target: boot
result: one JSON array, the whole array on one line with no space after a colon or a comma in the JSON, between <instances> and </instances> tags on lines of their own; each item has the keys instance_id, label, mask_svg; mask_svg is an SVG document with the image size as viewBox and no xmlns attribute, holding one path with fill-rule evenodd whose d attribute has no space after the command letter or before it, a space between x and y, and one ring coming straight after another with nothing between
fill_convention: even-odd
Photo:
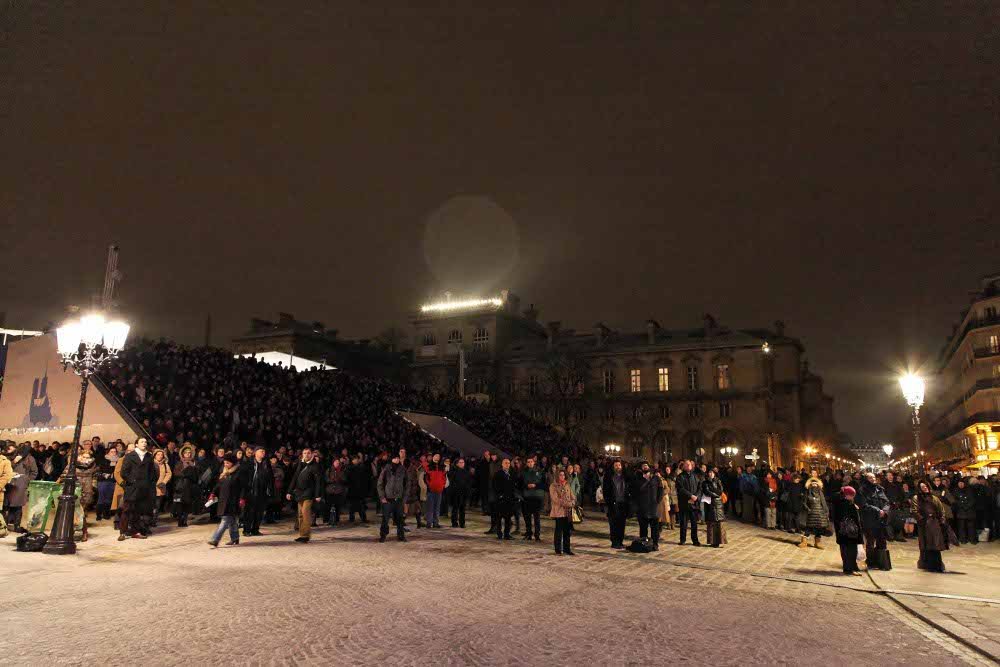
<instances>
[{"instance_id":1,"label":"boot","mask_svg":"<svg viewBox=\"0 0 1000 667\"><path fill-rule=\"evenodd\" d=\"M801 540L798 546L799 548L803 549L808 548L807 538L805 535L801 535Z\"/></svg>"},{"instance_id":2,"label":"boot","mask_svg":"<svg viewBox=\"0 0 1000 667\"><path fill-rule=\"evenodd\" d=\"M820 544L821 538L818 534L815 538L814 543L814 547L818 549L824 549L824 547Z\"/></svg>"},{"instance_id":3,"label":"boot","mask_svg":"<svg viewBox=\"0 0 1000 667\"><path fill-rule=\"evenodd\" d=\"M416 518L417 526L418 529L423 528L423 525L421 521L421 516L417 514Z\"/></svg>"}]
</instances>

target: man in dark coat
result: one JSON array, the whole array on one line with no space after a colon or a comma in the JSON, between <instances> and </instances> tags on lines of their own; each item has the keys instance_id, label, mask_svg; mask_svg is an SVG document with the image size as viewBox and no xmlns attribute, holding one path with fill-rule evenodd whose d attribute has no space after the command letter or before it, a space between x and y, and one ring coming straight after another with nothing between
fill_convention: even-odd
<instances>
[{"instance_id":1,"label":"man in dark coat","mask_svg":"<svg viewBox=\"0 0 1000 667\"><path fill-rule=\"evenodd\" d=\"M120 473L124 490L123 500L125 509L124 516L128 530L121 533L118 538L119 542L125 539L128 534L137 539L145 539L150 532L144 521L144 517L151 516L154 508L156 484L158 480L158 471L151 454L147 450L147 439L141 438L136 445L135 449L125 455Z\"/></svg>"},{"instance_id":2,"label":"man in dark coat","mask_svg":"<svg viewBox=\"0 0 1000 667\"><path fill-rule=\"evenodd\" d=\"M252 458L247 460L243 465L240 472L241 477L240 484L245 502L243 527L245 536L257 536L261 535L259 530L261 521L274 493L274 477L266 455L266 450L262 447L257 447L254 451Z\"/></svg>"},{"instance_id":3,"label":"man in dark coat","mask_svg":"<svg viewBox=\"0 0 1000 667\"><path fill-rule=\"evenodd\" d=\"M459 458L448 472L449 486L451 493L451 524L453 528L465 528L465 512L471 484L471 476L465 466L465 458Z\"/></svg>"},{"instance_id":4,"label":"man in dark coat","mask_svg":"<svg viewBox=\"0 0 1000 667\"><path fill-rule=\"evenodd\" d=\"M354 524L356 512L363 524L368 524L366 513L366 500L370 484L370 475L368 466L364 465L361 454L355 454L345 473L345 478L347 489L347 495L349 507L349 521Z\"/></svg>"},{"instance_id":5,"label":"man in dark coat","mask_svg":"<svg viewBox=\"0 0 1000 667\"><path fill-rule=\"evenodd\" d=\"M866 550L866 563L870 569L890 569L886 543L887 530L891 505L883 487L877 484L875 474L867 473L856 495L856 504L860 510Z\"/></svg>"},{"instance_id":6,"label":"man in dark coat","mask_svg":"<svg viewBox=\"0 0 1000 667\"><path fill-rule=\"evenodd\" d=\"M611 544L613 549L624 549L624 541L625 529L630 503L630 485L624 474L621 460L616 460L604 479L602 491L607 511Z\"/></svg>"},{"instance_id":7,"label":"man in dark coat","mask_svg":"<svg viewBox=\"0 0 1000 667\"><path fill-rule=\"evenodd\" d=\"M640 478L636 502L638 520L641 540L651 539L654 551L657 551L660 534L660 527L658 510L664 494L664 490L659 477L653 475L648 463L643 463L641 468L642 474Z\"/></svg>"},{"instance_id":8,"label":"man in dark coat","mask_svg":"<svg viewBox=\"0 0 1000 667\"><path fill-rule=\"evenodd\" d=\"M295 500L298 507L298 528L299 536L295 541L299 543L306 543L310 540L312 519L312 506L314 502L321 502L323 497L324 477L320 467L314 459L313 451L309 446L302 449L302 457L295 470L287 487L287 500Z\"/></svg>"},{"instance_id":9,"label":"man in dark coat","mask_svg":"<svg viewBox=\"0 0 1000 667\"><path fill-rule=\"evenodd\" d=\"M693 546L700 546L698 535L698 497L700 493L700 485L692 470L693 465L691 461L684 461L682 472L676 477L676 483L680 529L679 545L685 544L688 524L690 524L692 542ZM746 502L746 493L743 498Z\"/></svg>"},{"instance_id":10,"label":"man in dark coat","mask_svg":"<svg viewBox=\"0 0 1000 667\"><path fill-rule=\"evenodd\" d=\"M496 534L498 539L511 540L512 517L516 507L516 495L517 491L515 479L511 469L511 459L504 458L500 469L492 478L492 490L495 497L495 508L497 520L496 525Z\"/></svg>"}]
</instances>

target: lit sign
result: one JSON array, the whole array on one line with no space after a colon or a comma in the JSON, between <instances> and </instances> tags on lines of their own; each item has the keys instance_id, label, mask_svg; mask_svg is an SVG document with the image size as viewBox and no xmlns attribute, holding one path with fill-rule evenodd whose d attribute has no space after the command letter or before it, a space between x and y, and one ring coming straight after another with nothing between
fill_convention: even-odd
<instances>
[{"instance_id":1,"label":"lit sign","mask_svg":"<svg viewBox=\"0 0 1000 667\"><path fill-rule=\"evenodd\" d=\"M423 305L420 310L425 313L434 312L447 312L459 310L479 308L488 306L498 308L502 306L503 302L501 298L488 298L486 299L472 299L460 301L447 301L436 303Z\"/></svg>"}]
</instances>

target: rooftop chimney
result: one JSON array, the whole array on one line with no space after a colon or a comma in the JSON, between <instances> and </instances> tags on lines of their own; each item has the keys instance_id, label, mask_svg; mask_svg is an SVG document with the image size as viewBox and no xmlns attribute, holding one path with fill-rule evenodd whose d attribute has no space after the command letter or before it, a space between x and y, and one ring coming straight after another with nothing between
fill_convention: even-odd
<instances>
[{"instance_id":1,"label":"rooftop chimney","mask_svg":"<svg viewBox=\"0 0 1000 667\"><path fill-rule=\"evenodd\" d=\"M649 345L654 345L656 341L656 334L660 327L659 323L653 319L649 319L646 323L647 337L647 341Z\"/></svg>"},{"instance_id":2,"label":"rooftop chimney","mask_svg":"<svg viewBox=\"0 0 1000 667\"><path fill-rule=\"evenodd\" d=\"M718 325L716 319L710 314L706 313L703 317L705 333L706 337L712 337L717 333Z\"/></svg>"},{"instance_id":3,"label":"rooftop chimney","mask_svg":"<svg viewBox=\"0 0 1000 667\"><path fill-rule=\"evenodd\" d=\"M608 329L603 322L599 322L594 325L594 330L595 336L597 340L597 346L600 347L604 345L607 337Z\"/></svg>"}]
</instances>

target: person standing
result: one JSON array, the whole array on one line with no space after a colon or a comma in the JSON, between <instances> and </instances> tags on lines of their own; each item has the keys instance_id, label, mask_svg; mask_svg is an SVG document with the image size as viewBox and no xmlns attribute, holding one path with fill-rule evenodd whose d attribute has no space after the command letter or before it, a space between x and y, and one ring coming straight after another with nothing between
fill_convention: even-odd
<instances>
[{"instance_id":1,"label":"person standing","mask_svg":"<svg viewBox=\"0 0 1000 667\"><path fill-rule=\"evenodd\" d=\"M918 568L929 571L941 573L946 570L940 553L948 548L945 525L945 509L938 493L934 493L932 487L928 485L926 481L920 481L918 485L918 491L911 501L911 512L917 521L919 553Z\"/></svg>"},{"instance_id":2,"label":"person standing","mask_svg":"<svg viewBox=\"0 0 1000 667\"><path fill-rule=\"evenodd\" d=\"M362 524L368 525L366 504L370 477L367 467L363 464L362 455L356 453L346 471L346 476L349 510L349 521L354 524L356 512Z\"/></svg>"},{"instance_id":3,"label":"person standing","mask_svg":"<svg viewBox=\"0 0 1000 667\"><path fill-rule=\"evenodd\" d=\"M515 481L511 469L511 462L509 458L504 458L499 471L493 476L492 490L496 499L495 503L497 515L496 535L498 539L511 540L512 517L516 507L516 495L517 491Z\"/></svg>"},{"instance_id":4,"label":"person standing","mask_svg":"<svg viewBox=\"0 0 1000 667\"><path fill-rule=\"evenodd\" d=\"M441 500L447 483L447 473L442 466L440 454L435 452L423 473L424 484L427 490L426 507L426 519L428 528L439 529L440 525Z\"/></svg>"},{"instance_id":5,"label":"person standing","mask_svg":"<svg viewBox=\"0 0 1000 667\"><path fill-rule=\"evenodd\" d=\"M403 511L404 502L408 494L408 486L410 482L410 477L407 471L403 468L400 457L396 455L391 459L390 464L383 468L378 478L377 485L377 491L382 507L380 533L379 541L384 543L389 532L390 516L395 524L398 542L406 542Z\"/></svg>"},{"instance_id":6,"label":"person standing","mask_svg":"<svg viewBox=\"0 0 1000 667\"><path fill-rule=\"evenodd\" d=\"M978 536L976 530L976 495L973 488L968 487L965 480L959 479L953 492L954 500L953 511L957 528L956 533L961 544L978 543Z\"/></svg>"},{"instance_id":7,"label":"person standing","mask_svg":"<svg viewBox=\"0 0 1000 667\"><path fill-rule=\"evenodd\" d=\"M829 527L829 511L823 489L823 482L814 473L806 482L803 497L803 512L805 516L804 521L800 516L800 523L804 526L802 538L799 547L808 548L807 537L813 534L815 548L822 549L821 538Z\"/></svg>"},{"instance_id":8,"label":"person standing","mask_svg":"<svg viewBox=\"0 0 1000 667\"><path fill-rule=\"evenodd\" d=\"M642 463L641 478L638 485L636 512L640 534L640 540L651 540L653 551L658 551L660 532L659 513L664 491L660 478L654 475L648 463Z\"/></svg>"},{"instance_id":9,"label":"person standing","mask_svg":"<svg viewBox=\"0 0 1000 667\"><path fill-rule=\"evenodd\" d=\"M347 493L346 477L341 459L334 457L331 467L326 470L326 490L329 513L327 521L327 525L335 525L339 524L341 512L345 509Z\"/></svg>"},{"instance_id":10,"label":"person standing","mask_svg":"<svg viewBox=\"0 0 1000 667\"><path fill-rule=\"evenodd\" d=\"M8 512L7 522L13 532L20 533L27 532L21 527L23 508L27 501L29 483L38 477L38 468L30 448L26 443L8 453L13 474L9 489L6 494L6 501Z\"/></svg>"},{"instance_id":11,"label":"person standing","mask_svg":"<svg viewBox=\"0 0 1000 667\"><path fill-rule=\"evenodd\" d=\"M10 459L0 452L0 510L4 509L5 488L14 478L13 468ZM0 538L8 536L8 528L3 516L2 512L0 512Z\"/></svg>"},{"instance_id":12,"label":"person standing","mask_svg":"<svg viewBox=\"0 0 1000 667\"><path fill-rule=\"evenodd\" d=\"M155 489L158 473L152 456L147 450L147 440L140 437L135 448L124 457L121 473L124 489L123 501L125 509L123 518L127 530L118 537L119 542L125 539L126 533L135 539L146 539L150 531L145 523L145 518L153 513L155 504Z\"/></svg>"},{"instance_id":13,"label":"person standing","mask_svg":"<svg viewBox=\"0 0 1000 667\"><path fill-rule=\"evenodd\" d=\"M658 517L662 529L664 527L668 530L674 530L674 516L676 512L677 498L675 482L671 474L671 467L668 465L664 467L662 474L658 469L656 474L664 490L664 493L658 511Z\"/></svg>"},{"instance_id":14,"label":"person standing","mask_svg":"<svg viewBox=\"0 0 1000 667\"><path fill-rule=\"evenodd\" d=\"M866 551L866 563L869 569L891 570L891 562L887 547L887 536L889 520L889 512L891 504L882 486L877 483L874 473L869 472L864 475L864 479L855 501L860 510Z\"/></svg>"},{"instance_id":15,"label":"person standing","mask_svg":"<svg viewBox=\"0 0 1000 667\"><path fill-rule=\"evenodd\" d=\"M221 518L220 522L208 544L215 549L228 528L230 538L228 546L239 545L238 517L246 502L242 499L243 483L246 478L237 466L237 457L232 453L226 453L223 458L223 466L215 486L213 494L217 501L218 508L217 513Z\"/></svg>"},{"instance_id":16,"label":"person standing","mask_svg":"<svg viewBox=\"0 0 1000 667\"><path fill-rule=\"evenodd\" d=\"M858 576L862 576L857 564L858 545L863 542L861 513L855 501L856 495L855 489L850 486L843 486L833 501L833 515L834 527L842 561L843 573Z\"/></svg>"},{"instance_id":17,"label":"person standing","mask_svg":"<svg viewBox=\"0 0 1000 667\"><path fill-rule=\"evenodd\" d=\"M253 457L240 468L241 478L239 485L245 501L243 527L245 536L260 536L260 525L274 491L274 477L268 461L266 450L262 447L256 447L253 453Z\"/></svg>"},{"instance_id":18,"label":"person standing","mask_svg":"<svg viewBox=\"0 0 1000 667\"><path fill-rule=\"evenodd\" d=\"M698 497L700 493L700 486L692 471L692 462L690 460L682 462L682 472L677 476L676 485L678 498L680 531L679 544L685 545L688 525L690 525L692 544L696 546L700 546L698 535Z\"/></svg>"},{"instance_id":19,"label":"person standing","mask_svg":"<svg viewBox=\"0 0 1000 667\"><path fill-rule=\"evenodd\" d=\"M466 506L468 502L471 483L471 477L466 467L466 462L464 458L460 458L455 461L454 467L448 471L451 508L451 524L453 528L465 528Z\"/></svg>"},{"instance_id":20,"label":"person standing","mask_svg":"<svg viewBox=\"0 0 1000 667\"><path fill-rule=\"evenodd\" d=\"M174 486L173 511L177 519L177 527L188 527L188 517L195 509L202 497L201 489L199 483L199 471L194 459L194 446L187 444L180 450L180 460L175 467L173 473Z\"/></svg>"},{"instance_id":21,"label":"person standing","mask_svg":"<svg viewBox=\"0 0 1000 667\"><path fill-rule=\"evenodd\" d=\"M715 470L709 470L705 479L702 483L701 492L703 497L707 498L710 502L702 503L706 525L706 543L713 548L719 548L727 542L725 532L724 523L726 519L725 514L725 508L722 498L724 487L722 482L716 475Z\"/></svg>"},{"instance_id":22,"label":"person standing","mask_svg":"<svg viewBox=\"0 0 1000 667\"><path fill-rule=\"evenodd\" d=\"M308 543L311 537L312 515L312 507L314 502L322 501L323 483L323 475L314 459L312 448L307 446L302 449L301 458L292 476L287 488L286 500L297 502L297 527L299 535L294 541L300 543Z\"/></svg>"},{"instance_id":23,"label":"person standing","mask_svg":"<svg viewBox=\"0 0 1000 667\"><path fill-rule=\"evenodd\" d=\"M540 541L540 516L545 494L545 473L536 467L536 461L535 457L529 457L526 462L526 466L521 477L525 531L524 539Z\"/></svg>"},{"instance_id":24,"label":"person standing","mask_svg":"<svg viewBox=\"0 0 1000 667\"><path fill-rule=\"evenodd\" d=\"M554 540L554 550L556 555L575 555L571 549L572 513L576 504L576 498L567 480L565 471L559 470L557 479L549 486L550 506L550 517L555 519Z\"/></svg>"},{"instance_id":25,"label":"person standing","mask_svg":"<svg viewBox=\"0 0 1000 667\"><path fill-rule=\"evenodd\" d=\"M625 529L630 504L629 485L625 477L621 460L615 460L605 478L602 487L603 498L605 503L609 525L609 533L612 549L624 550Z\"/></svg>"},{"instance_id":26,"label":"person standing","mask_svg":"<svg viewBox=\"0 0 1000 667\"><path fill-rule=\"evenodd\" d=\"M173 474L164 451L158 449L153 456L157 472L156 493L156 503L153 514L152 525L153 527L157 526L159 514L165 511L167 504L173 500L167 493L168 486L173 476Z\"/></svg>"}]
</instances>

